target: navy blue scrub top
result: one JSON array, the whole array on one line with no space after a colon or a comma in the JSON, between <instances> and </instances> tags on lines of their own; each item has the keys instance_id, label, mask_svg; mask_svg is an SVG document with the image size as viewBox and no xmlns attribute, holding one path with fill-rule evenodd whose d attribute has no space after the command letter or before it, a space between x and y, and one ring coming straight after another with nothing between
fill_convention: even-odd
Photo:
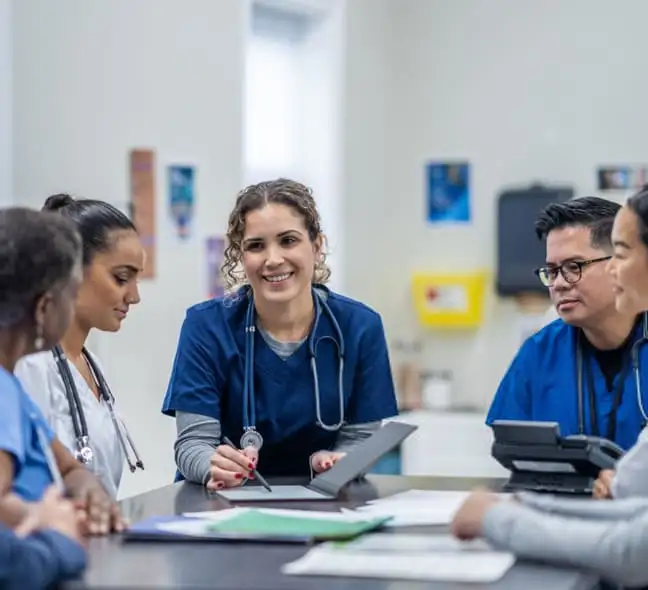
<instances>
[{"instance_id":1,"label":"navy blue scrub top","mask_svg":"<svg viewBox=\"0 0 648 590\"><path fill-rule=\"evenodd\" d=\"M583 404L585 433L579 433L578 388L577 383L576 354L577 329L557 319L526 340L513 361L499 386L487 415L486 423L490 425L497 419L559 422L561 435L584 434L606 437L616 388L620 378L624 378L621 401L617 410L614 442L626 450L634 445L644 425L637 399L637 391L633 367L615 377L613 387L609 388L599 364L584 346ZM639 350L640 378L644 408L648 408L646 397L648 390L648 345L642 345ZM598 432L592 432L588 382L586 372L587 366L591 372L595 392ZM631 342L637 341L641 335L640 321L632 334ZM627 353L629 362L631 346L627 346Z\"/></svg>"},{"instance_id":2,"label":"navy blue scrub top","mask_svg":"<svg viewBox=\"0 0 648 590\"><path fill-rule=\"evenodd\" d=\"M174 416L177 411L204 415L220 421L223 433L237 445L243 432L243 397L245 338L245 317L249 299L242 289L236 297L212 299L189 308L182 326L171 375L162 410L165 415ZM317 425L313 381L307 340L285 361L271 350L257 329L254 346L254 374L257 429L265 440L260 452L259 467L264 476L300 476L310 474L309 458L313 452L334 448L338 432L326 431ZM376 421L397 415L397 403L382 321L379 315L364 304L327 290L327 302L338 322L345 341L345 356L343 376L343 392L346 424L358 424ZM321 416L325 424L336 424L339 420L338 368L339 364L336 346L328 340L322 340L317 348L317 363L320 391ZM327 314L323 310L315 338L335 337L335 332Z\"/></svg>"}]
</instances>

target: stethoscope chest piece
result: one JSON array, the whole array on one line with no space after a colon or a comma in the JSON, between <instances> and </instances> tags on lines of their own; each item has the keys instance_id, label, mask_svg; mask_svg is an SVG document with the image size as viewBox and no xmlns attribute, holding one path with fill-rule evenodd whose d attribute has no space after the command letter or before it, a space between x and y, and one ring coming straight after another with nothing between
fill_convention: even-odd
<instances>
[{"instance_id":1,"label":"stethoscope chest piece","mask_svg":"<svg viewBox=\"0 0 648 590\"><path fill-rule=\"evenodd\" d=\"M75 455L76 459L83 465L89 465L93 462L94 458L94 454L91 447L89 443L88 437L82 437L78 444L78 449Z\"/></svg>"},{"instance_id":2,"label":"stethoscope chest piece","mask_svg":"<svg viewBox=\"0 0 648 590\"><path fill-rule=\"evenodd\" d=\"M258 431L253 428L247 428L241 437L240 441L241 449L244 449L248 447L254 447L257 451L261 449L263 445L263 437Z\"/></svg>"}]
</instances>

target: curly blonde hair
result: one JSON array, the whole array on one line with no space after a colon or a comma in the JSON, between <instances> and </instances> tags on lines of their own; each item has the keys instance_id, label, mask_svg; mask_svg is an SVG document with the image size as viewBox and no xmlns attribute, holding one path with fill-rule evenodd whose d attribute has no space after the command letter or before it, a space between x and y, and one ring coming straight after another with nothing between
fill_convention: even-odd
<instances>
[{"instance_id":1,"label":"curly blonde hair","mask_svg":"<svg viewBox=\"0 0 648 590\"><path fill-rule=\"evenodd\" d=\"M242 242L245 230L246 215L252 211L260 209L271 203L281 204L289 207L302 216L309 238L313 242L321 237L322 249L313 269L313 283L325 284L330 277L331 272L326 262L326 238L322 231L320 215L310 188L298 182L288 179L280 178L275 180L267 181L245 187L237 196L235 206L229 216L227 234L227 246L224 252L224 261L221 268L226 288L230 292L247 283L247 279L241 265L242 255Z\"/></svg>"}]
</instances>

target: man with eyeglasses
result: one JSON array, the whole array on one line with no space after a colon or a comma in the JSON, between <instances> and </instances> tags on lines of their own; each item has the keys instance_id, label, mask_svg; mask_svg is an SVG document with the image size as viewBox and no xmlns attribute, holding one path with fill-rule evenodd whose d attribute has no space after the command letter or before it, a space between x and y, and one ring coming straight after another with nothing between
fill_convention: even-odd
<instances>
[{"instance_id":1,"label":"man with eyeglasses","mask_svg":"<svg viewBox=\"0 0 648 590\"><path fill-rule=\"evenodd\" d=\"M615 216L620 207L617 203L596 197L584 197L550 205L539 215L535 226L538 237L546 240L546 265L535 272L547 289L559 317L526 340L508 369L497 390L486 419L487 425L498 419L559 422L561 435L583 434L600 436L613 441L626 450L634 444L644 424L638 405L631 360L631 346L641 335L641 318L616 311L612 279L607 270L607 262L612 256L611 232ZM643 385L643 391L648 391L648 382Z\"/></svg>"}]
</instances>

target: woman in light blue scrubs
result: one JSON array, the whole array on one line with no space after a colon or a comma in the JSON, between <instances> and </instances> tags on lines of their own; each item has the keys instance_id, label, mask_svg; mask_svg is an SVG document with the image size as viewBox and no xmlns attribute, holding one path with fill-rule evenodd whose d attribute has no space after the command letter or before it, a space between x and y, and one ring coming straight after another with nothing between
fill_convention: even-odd
<instances>
[{"instance_id":1,"label":"woman in light blue scrubs","mask_svg":"<svg viewBox=\"0 0 648 590\"><path fill-rule=\"evenodd\" d=\"M264 476L300 476L325 471L357 443L379 428L383 419L397 415L397 404L381 316L365 305L334 292L323 286L329 277L319 213L309 188L292 180L280 179L249 186L239 194L229 220L223 269L228 295L192 306L185 316L162 412L177 419L175 457L180 477L216 489L240 485L253 475L249 472L257 466Z\"/></svg>"},{"instance_id":2,"label":"woman in light blue scrubs","mask_svg":"<svg viewBox=\"0 0 648 590\"><path fill-rule=\"evenodd\" d=\"M74 226L60 216L19 208L0 210L0 519L10 527L22 521L33 505L52 484L71 497L86 519L88 533L107 533L110 527L121 528L119 512L97 479L80 465L54 435L38 407L27 394L14 374L17 362L24 356L53 346L66 330L72 316L76 294L81 278L81 242Z\"/></svg>"}]
</instances>

